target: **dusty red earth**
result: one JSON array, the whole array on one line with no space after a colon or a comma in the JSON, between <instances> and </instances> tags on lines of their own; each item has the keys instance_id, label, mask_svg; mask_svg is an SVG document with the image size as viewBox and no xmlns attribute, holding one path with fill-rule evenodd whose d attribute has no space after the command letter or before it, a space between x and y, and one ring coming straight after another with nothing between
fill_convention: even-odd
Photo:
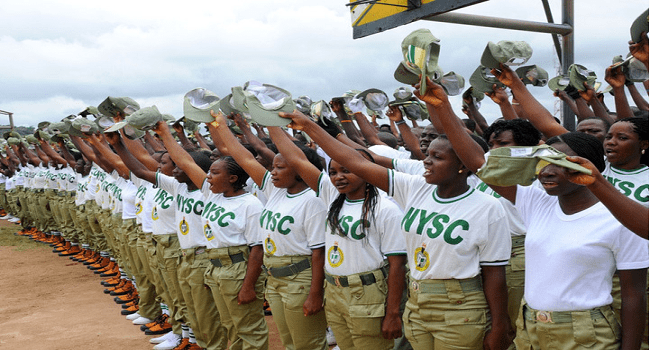
<instances>
[{"instance_id":1,"label":"dusty red earth","mask_svg":"<svg viewBox=\"0 0 650 350\"><path fill-rule=\"evenodd\" d=\"M24 237L17 237L12 234L21 228L16 225L0 219L0 349L60 350L77 349L152 349L149 339L156 336L147 336L121 314L121 307L113 302L113 297L103 293L104 287L99 284L102 279L86 268L83 264L58 255L51 252L52 248L46 245L34 242ZM271 317L267 317L270 333L270 349L283 349Z\"/></svg>"}]
</instances>

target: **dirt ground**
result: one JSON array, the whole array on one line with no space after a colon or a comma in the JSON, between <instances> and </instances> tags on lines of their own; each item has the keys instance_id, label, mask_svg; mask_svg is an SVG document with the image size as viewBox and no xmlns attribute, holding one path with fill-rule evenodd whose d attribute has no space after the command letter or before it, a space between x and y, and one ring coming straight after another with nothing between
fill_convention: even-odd
<instances>
[{"instance_id":1,"label":"dirt ground","mask_svg":"<svg viewBox=\"0 0 650 350\"><path fill-rule=\"evenodd\" d=\"M102 279L86 268L83 264L51 252L52 248L45 244L33 242L25 237L17 237L12 234L21 227L0 219L0 349L60 350L77 349L152 349L149 339L156 336L147 336L121 314L121 306L114 303L113 297L103 293L104 288L100 283ZM270 334L270 349L278 350L283 348L271 317L267 317Z\"/></svg>"}]
</instances>

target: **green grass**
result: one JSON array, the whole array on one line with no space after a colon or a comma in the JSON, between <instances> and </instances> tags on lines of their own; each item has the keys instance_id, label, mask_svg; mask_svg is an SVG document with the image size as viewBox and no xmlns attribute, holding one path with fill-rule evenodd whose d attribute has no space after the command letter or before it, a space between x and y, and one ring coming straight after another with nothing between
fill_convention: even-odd
<instances>
[{"instance_id":1,"label":"green grass","mask_svg":"<svg viewBox=\"0 0 650 350\"><path fill-rule=\"evenodd\" d=\"M21 227L17 225L15 225L8 227L0 227L0 246L10 246L16 248L13 250L22 251L34 249L41 249L50 248L49 245L43 244L44 243L35 242L24 236L17 236L13 234L21 229Z\"/></svg>"}]
</instances>

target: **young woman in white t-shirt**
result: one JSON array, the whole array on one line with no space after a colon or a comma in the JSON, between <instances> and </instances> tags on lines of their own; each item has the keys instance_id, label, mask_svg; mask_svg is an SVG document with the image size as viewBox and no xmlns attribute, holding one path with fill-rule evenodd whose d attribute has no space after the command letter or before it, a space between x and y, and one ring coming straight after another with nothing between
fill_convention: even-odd
<instances>
[{"instance_id":1,"label":"young woman in white t-shirt","mask_svg":"<svg viewBox=\"0 0 650 350\"><path fill-rule=\"evenodd\" d=\"M223 143L222 154L230 154L242 168L247 172L268 199L260 216L259 228L264 240L264 266L268 274L266 292L266 298L269 303L284 346L288 348L301 349L327 349L325 333L327 327L323 307L325 224L326 207L299 175L279 153L273 160L273 170L269 171L254 158L252 154L242 146L229 129L223 114L214 114L216 121L208 125L216 145ZM305 148L303 152L310 152L313 165L321 165L315 151Z\"/></svg>"},{"instance_id":2,"label":"young woman in white t-shirt","mask_svg":"<svg viewBox=\"0 0 650 350\"><path fill-rule=\"evenodd\" d=\"M469 349L506 349L510 341L510 323L507 311L507 293L505 281L505 267L510 255L511 241L505 211L496 198L475 190L466 182L470 172L460 161L443 135L430 142L424 162L425 172L422 176L399 173L371 162L353 149L337 141L302 113L295 111L290 114L279 114L292 120L291 127L305 131L331 157L350 171L392 196L405 212L401 224L406 243L410 273L409 297L403 317L407 339L415 350L451 347Z\"/></svg>"},{"instance_id":3,"label":"young woman in white t-shirt","mask_svg":"<svg viewBox=\"0 0 650 350\"><path fill-rule=\"evenodd\" d=\"M342 349L393 349L395 339L401 335L401 326L399 305L404 285L404 269L406 248L403 237L397 234L402 213L398 206L380 194L374 186L349 171L339 163L333 160L329 164L327 178L324 173L310 163L300 150L279 127L269 127L269 132L281 154L323 201L328 207L328 231L325 248L327 253L325 267L326 276L325 293L325 309L328 322L336 337L338 346ZM360 152L371 161L373 156L364 151ZM385 258L390 265L385 266Z\"/></svg>"},{"instance_id":4,"label":"young woman in white t-shirt","mask_svg":"<svg viewBox=\"0 0 650 350\"><path fill-rule=\"evenodd\" d=\"M201 216L204 235L207 241L206 253L213 266L208 267L205 272L205 284L210 287L223 324L228 330L231 346L247 349L261 349L268 348L268 330L264 316L263 307L265 278L260 276L263 257L262 242L258 228L259 217L263 207L260 201L253 195L245 192L244 188L248 175L235 161L232 157L221 157L212 163L207 173L195 163L191 156L177 143L167 129L166 124L161 124L158 133L176 165L186 173L190 179L203 194L204 207ZM177 133L183 132L182 128L178 128Z\"/></svg>"},{"instance_id":5,"label":"young woman in white t-shirt","mask_svg":"<svg viewBox=\"0 0 650 350\"><path fill-rule=\"evenodd\" d=\"M524 349L556 349L560 344L570 348L583 346L595 349L639 349L643 332L643 302L648 261L648 248L647 243L622 226L588 189L570 181L572 174L568 169L553 165L549 165L540 170L538 177L543 189L533 186L491 187L503 197L514 203L526 224L527 234L525 246L526 258L526 279L524 299L517 323L516 347ZM483 152L464 130L459 119L455 115L443 88L428 79L426 94L418 97L434 109L458 156L469 169L476 171L486 163ZM600 170L605 168L603 147L597 139L591 135L574 132L551 138L546 143L567 155L587 158ZM532 105L541 108L512 71L502 64L500 71L492 70L506 85L511 86L519 102L532 114ZM612 275L617 268L620 273L623 300L622 319L622 333L611 306Z\"/></svg>"}]
</instances>

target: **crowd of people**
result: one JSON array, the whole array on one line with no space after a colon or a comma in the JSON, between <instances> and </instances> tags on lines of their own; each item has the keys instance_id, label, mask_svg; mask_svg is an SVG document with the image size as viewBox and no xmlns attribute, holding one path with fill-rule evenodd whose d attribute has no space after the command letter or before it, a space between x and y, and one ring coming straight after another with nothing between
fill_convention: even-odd
<instances>
[{"instance_id":1,"label":"crowd of people","mask_svg":"<svg viewBox=\"0 0 650 350\"><path fill-rule=\"evenodd\" d=\"M54 252L78 261L106 279L101 282L126 317L146 333L156 349L267 349L270 345L265 313L271 313L286 349L327 349L333 338L341 349L640 349L648 349L648 104L619 63L608 67L604 75L616 102L611 112L591 80L574 89L557 88L553 93L573 108L578 120L576 131L567 130L532 96L521 77L503 62L489 71L496 83L484 95L499 105L502 115L489 126L479 111L476 94L469 90L463 95L464 120L455 115L448 97L450 90L424 68L413 88L400 87L393 96L402 103L389 104L385 126L375 111L369 119L357 102L374 91L338 97L325 104L302 97L295 102L300 108L273 113L289 129L256 121L255 106L204 100L203 117L195 118L193 94L186 95L185 117L178 120L128 98L108 97L103 103L55 123L42 122L32 136L5 132L1 162L0 204L8 219L23 226L17 234L54 246ZM647 23L639 40L630 42L630 55L648 69ZM428 116L431 123L422 128L412 118L412 106L423 107L414 113ZM197 122L204 122L209 134L201 134ZM628 105L626 87L637 106Z\"/></svg>"}]
</instances>

